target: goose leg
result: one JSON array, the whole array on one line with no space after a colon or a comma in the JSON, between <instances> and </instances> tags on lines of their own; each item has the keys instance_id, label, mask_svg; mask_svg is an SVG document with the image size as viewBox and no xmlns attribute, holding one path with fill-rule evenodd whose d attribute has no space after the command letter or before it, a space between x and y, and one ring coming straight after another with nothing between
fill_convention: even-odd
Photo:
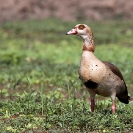
<instances>
[{"instance_id":1,"label":"goose leg","mask_svg":"<svg viewBox=\"0 0 133 133\"><path fill-rule=\"evenodd\" d=\"M94 112L95 106L95 93L90 89L88 89L90 96L90 100L91 112Z\"/></svg>"},{"instance_id":2,"label":"goose leg","mask_svg":"<svg viewBox=\"0 0 133 133\"><path fill-rule=\"evenodd\" d=\"M116 108L115 105L115 100L116 94L112 94L111 97L112 101L112 105L111 110L112 108L112 113L115 113Z\"/></svg>"},{"instance_id":3,"label":"goose leg","mask_svg":"<svg viewBox=\"0 0 133 133\"><path fill-rule=\"evenodd\" d=\"M116 107L115 108L115 103L116 102L112 101L112 113L115 113Z\"/></svg>"},{"instance_id":4,"label":"goose leg","mask_svg":"<svg viewBox=\"0 0 133 133\"><path fill-rule=\"evenodd\" d=\"M93 99L91 99L91 111L94 112L95 104L95 100Z\"/></svg>"}]
</instances>

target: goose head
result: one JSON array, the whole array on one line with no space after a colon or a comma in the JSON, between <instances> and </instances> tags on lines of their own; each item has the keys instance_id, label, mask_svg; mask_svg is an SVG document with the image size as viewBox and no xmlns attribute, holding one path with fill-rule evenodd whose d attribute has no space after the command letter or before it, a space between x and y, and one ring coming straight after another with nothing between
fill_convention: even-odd
<instances>
[{"instance_id":1,"label":"goose head","mask_svg":"<svg viewBox=\"0 0 133 133\"><path fill-rule=\"evenodd\" d=\"M85 24L77 24L76 26L71 29L71 30L66 33L66 35L76 35L80 36L84 39L86 39L88 36L93 37L93 34L91 28Z\"/></svg>"}]
</instances>

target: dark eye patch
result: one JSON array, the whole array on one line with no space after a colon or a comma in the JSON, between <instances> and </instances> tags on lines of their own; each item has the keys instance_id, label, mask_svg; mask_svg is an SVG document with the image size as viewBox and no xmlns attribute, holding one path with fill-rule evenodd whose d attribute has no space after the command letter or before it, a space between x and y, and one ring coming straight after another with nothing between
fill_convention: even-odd
<instances>
[{"instance_id":1,"label":"dark eye patch","mask_svg":"<svg viewBox=\"0 0 133 133\"><path fill-rule=\"evenodd\" d=\"M77 27L81 30L82 30L86 27L84 25L80 25Z\"/></svg>"}]
</instances>

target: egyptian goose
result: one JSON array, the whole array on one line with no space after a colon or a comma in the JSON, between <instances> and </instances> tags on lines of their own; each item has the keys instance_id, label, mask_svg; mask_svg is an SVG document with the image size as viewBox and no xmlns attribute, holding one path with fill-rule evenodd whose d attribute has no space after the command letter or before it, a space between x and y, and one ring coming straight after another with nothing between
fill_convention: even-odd
<instances>
[{"instance_id":1,"label":"egyptian goose","mask_svg":"<svg viewBox=\"0 0 133 133\"><path fill-rule=\"evenodd\" d=\"M80 36L83 40L83 49L81 61L79 71L79 76L81 80L86 87L89 92L90 95L91 111L94 112L95 102L95 96L96 94L101 95L105 97L111 97L112 103L112 113L114 113L116 108L115 105L115 97L116 97L123 103L128 104L130 99L130 98L128 95L128 91L123 77L121 73L118 68L114 65L108 62L101 61L95 56L94 51L94 40L92 31L90 27L84 24L77 24L76 26L66 33L66 35L76 35Z\"/></svg>"}]
</instances>

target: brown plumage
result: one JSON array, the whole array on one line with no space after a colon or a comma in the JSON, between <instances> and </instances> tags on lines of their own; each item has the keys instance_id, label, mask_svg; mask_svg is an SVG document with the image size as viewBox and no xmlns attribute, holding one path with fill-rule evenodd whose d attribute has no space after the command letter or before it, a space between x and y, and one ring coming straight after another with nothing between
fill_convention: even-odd
<instances>
[{"instance_id":1,"label":"brown plumage","mask_svg":"<svg viewBox=\"0 0 133 133\"><path fill-rule=\"evenodd\" d=\"M130 99L130 97L128 95L127 87L123 77L121 73L117 67L112 64L108 62L103 61L103 63L109 67L112 72L116 75L122 80L123 80L125 88L123 92L122 90L121 93L117 94L116 95L117 98L123 103L128 104Z\"/></svg>"},{"instance_id":2,"label":"brown plumage","mask_svg":"<svg viewBox=\"0 0 133 133\"><path fill-rule=\"evenodd\" d=\"M111 97L112 101L112 111L114 114L115 110L115 97L116 97L122 102L126 104L128 104L130 99L124 79L121 73L118 68L114 65L108 62L100 61L94 54L94 39L93 34L91 30L91 28L84 24L77 24L73 29L66 33L68 35L77 35L83 38L83 49L80 67L79 71L79 75L81 80L86 87L89 92L91 101L91 109L92 113L94 111L95 103L95 96L96 94L101 95L107 97Z\"/></svg>"}]
</instances>

